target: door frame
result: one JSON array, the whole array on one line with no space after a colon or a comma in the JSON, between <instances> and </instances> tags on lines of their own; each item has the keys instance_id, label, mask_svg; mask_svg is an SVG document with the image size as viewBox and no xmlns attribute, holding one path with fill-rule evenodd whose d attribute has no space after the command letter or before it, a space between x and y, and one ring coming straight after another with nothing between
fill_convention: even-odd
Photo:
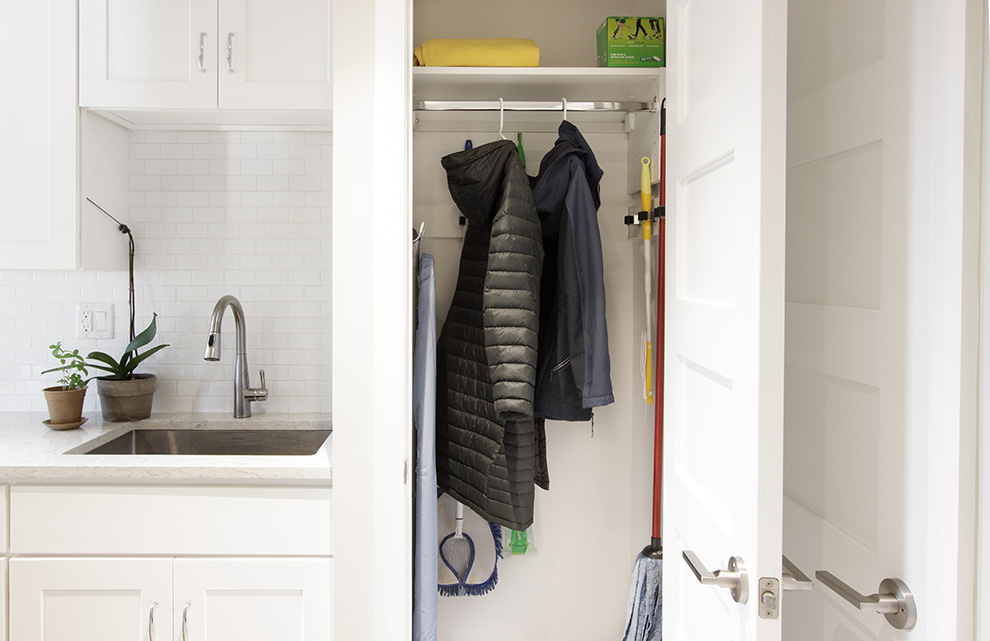
<instances>
[{"instance_id":1,"label":"door frame","mask_svg":"<svg viewBox=\"0 0 990 641\"><path fill-rule=\"evenodd\" d=\"M333 617L334 638L379 641L410 638L412 633L412 437L412 273L411 152L412 0L372 0L368 2L335 2L333 8L333 133L332 348L334 535L334 578Z\"/></svg>"},{"instance_id":2,"label":"door frame","mask_svg":"<svg viewBox=\"0 0 990 641\"><path fill-rule=\"evenodd\" d=\"M986 286L985 269L980 266L983 51L986 0L954 0L937 4L917 0L912 9L920 18L914 23L932 28L929 37L917 35L932 61L917 72L928 76L912 83L911 100L918 103L912 122L921 136L920 148L931 150L911 172L931 182L911 186L910 198L921 197L923 218L909 233L909 270L921 276L911 281L928 284L909 292L909 340L928 347L918 355L927 360L926 380L912 388L926 392L908 407L908 418L924 426L913 434L924 437L911 447L924 449L924 454L909 459L909 475L924 474L924 481L904 480L927 494L923 510L925 583L919 603L919 624L934 638L977 639L977 599L988 598L977 594L978 500L988 501L990 495L978 487L979 407L990 398L990 391L979 377L981 326L987 315L981 313L981 288ZM910 466L923 461L923 470Z\"/></svg>"}]
</instances>

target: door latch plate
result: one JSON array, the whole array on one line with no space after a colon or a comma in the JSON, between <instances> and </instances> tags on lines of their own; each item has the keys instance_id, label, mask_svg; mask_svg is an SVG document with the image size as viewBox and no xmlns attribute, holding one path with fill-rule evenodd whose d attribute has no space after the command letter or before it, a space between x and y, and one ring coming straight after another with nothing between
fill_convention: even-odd
<instances>
[{"instance_id":1,"label":"door latch plate","mask_svg":"<svg viewBox=\"0 0 990 641\"><path fill-rule=\"evenodd\" d=\"M770 577L762 577L759 581L759 617L765 619L777 619L779 615L780 597L780 583L778 579Z\"/></svg>"}]
</instances>

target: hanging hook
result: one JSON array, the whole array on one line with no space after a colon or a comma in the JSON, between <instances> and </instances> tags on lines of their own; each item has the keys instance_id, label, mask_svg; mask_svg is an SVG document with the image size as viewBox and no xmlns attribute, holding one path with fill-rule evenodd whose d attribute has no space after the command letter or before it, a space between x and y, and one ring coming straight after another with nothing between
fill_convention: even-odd
<instances>
[{"instance_id":1,"label":"hanging hook","mask_svg":"<svg viewBox=\"0 0 990 641\"><path fill-rule=\"evenodd\" d=\"M563 120L567 120L567 101L566 97L562 98L562 102Z\"/></svg>"},{"instance_id":2,"label":"hanging hook","mask_svg":"<svg viewBox=\"0 0 990 641\"><path fill-rule=\"evenodd\" d=\"M503 140L507 140L503 133L504 117L504 103L503 99L499 96L499 137Z\"/></svg>"}]
</instances>

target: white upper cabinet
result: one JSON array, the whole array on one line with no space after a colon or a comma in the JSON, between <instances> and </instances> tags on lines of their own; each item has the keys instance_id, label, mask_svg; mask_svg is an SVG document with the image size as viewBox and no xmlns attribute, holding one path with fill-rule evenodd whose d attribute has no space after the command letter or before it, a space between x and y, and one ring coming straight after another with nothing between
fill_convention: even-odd
<instances>
[{"instance_id":1,"label":"white upper cabinet","mask_svg":"<svg viewBox=\"0 0 990 641\"><path fill-rule=\"evenodd\" d=\"M327 110L332 106L330 43L331 0L211 0L147 0L137 3L126 0L80 0L80 106L101 109L250 109Z\"/></svg>"},{"instance_id":2,"label":"white upper cabinet","mask_svg":"<svg viewBox=\"0 0 990 641\"><path fill-rule=\"evenodd\" d=\"M140 2L125 0L79 0L80 105L86 107L169 108L215 108L217 104L217 2L194 0L144 0Z\"/></svg>"},{"instance_id":3,"label":"white upper cabinet","mask_svg":"<svg viewBox=\"0 0 990 641\"><path fill-rule=\"evenodd\" d=\"M332 66L330 33L332 8L330 0L219 0L220 46L219 107L225 109L329 109L332 104L331 70Z\"/></svg>"},{"instance_id":4,"label":"white upper cabinet","mask_svg":"<svg viewBox=\"0 0 990 641\"><path fill-rule=\"evenodd\" d=\"M5 98L0 105L0 136L3 152L0 156L0 184L3 188L4 204L0 212L0 269L75 269L78 262L78 111L76 103L76 54L75 3L71 0L50 0L34 2L0 2L0 53L7 62L4 67Z\"/></svg>"}]
</instances>

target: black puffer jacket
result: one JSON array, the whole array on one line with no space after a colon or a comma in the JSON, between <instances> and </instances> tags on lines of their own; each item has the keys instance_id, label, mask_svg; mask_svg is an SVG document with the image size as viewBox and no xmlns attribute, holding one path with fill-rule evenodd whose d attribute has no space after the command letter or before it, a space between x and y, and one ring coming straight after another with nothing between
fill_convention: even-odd
<instances>
[{"instance_id":1,"label":"black puffer jacket","mask_svg":"<svg viewBox=\"0 0 990 641\"><path fill-rule=\"evenodd\" d=\"M511 141L498 141L442 158L452 198L468 221L454 296L437 344L437 462L439 486L484 518L517 530L527 528L533 520L535 437L533 411L536 371L539 315L539 293L543 256L541 229L527 177Z\"/></svg>"}]
</instances>

